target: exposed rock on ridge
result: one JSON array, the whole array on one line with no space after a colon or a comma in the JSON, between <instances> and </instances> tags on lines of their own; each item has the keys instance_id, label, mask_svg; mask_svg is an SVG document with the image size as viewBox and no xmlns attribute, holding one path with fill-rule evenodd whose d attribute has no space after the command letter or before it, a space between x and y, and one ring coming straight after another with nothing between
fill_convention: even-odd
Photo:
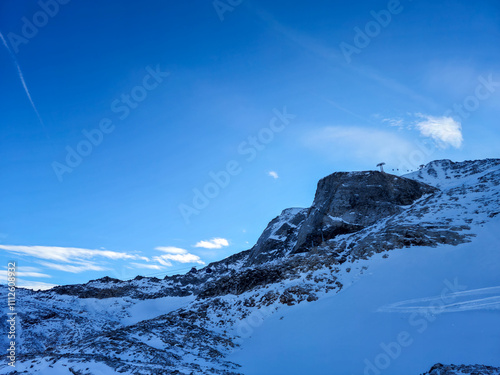
<instances>
[{"instance_id":1,"label":"exposed rock on ridge","mask_svg":"<svg viewBox=\"0 0 500 375\"><path fill-rule=\"evenodd\" d=\"M261 264L286 255L292 250L297 240L298 231L307 216L307 209L295 208L290 208L284 210L281 214L270 222L256 243L251 249L246 263L249 265L254 264Z\"/></svg>"},{"instance_id":2,"label":"exposed rock on ridge","mask_svg":"<svg viewBox=\"0 0 500 375\"><path fill-rule=\"evenodd\" d=\"M300 230L294 252L303 252L339 235L351 233L359 231L386 217L404 212L402 207L413 203L424 195L434 193L437 189L426 184L405 178L381 172L370 171L368 172L341 172L332 174L319 181L314 201Z\"/></svg>"}]
</instances>

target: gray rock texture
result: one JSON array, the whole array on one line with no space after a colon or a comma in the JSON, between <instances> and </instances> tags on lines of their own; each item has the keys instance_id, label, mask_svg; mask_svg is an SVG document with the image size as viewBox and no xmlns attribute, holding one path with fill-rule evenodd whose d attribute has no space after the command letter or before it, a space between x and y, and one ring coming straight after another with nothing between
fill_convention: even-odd
<instances>
[{"instance_id":1,"label":"gray rock texture","mask_svg":"<svg viewBox=\"0 0 500 375\"><path fill-rule=\"evenodd\" d=\"M291 208L285 210L277 217L270 222L256 243L250 251L247 262L248 265L260 264L265 263L273 259L279 258L287 255L294 246L297 240L298 231L306 218L308 209Z\"/></svg>"},{"instance_id":2,"label":"gray rock texture","mask_svg":"<svg viewBox=\"0 0 500 375\"><path fill-rule=\"evenodd\" d=\"M410 205L426 194L432 194L438 190L435 188L423 183L385 173L374 171L368 172L341 172L332 174L319 181L314 201L300 230L294 252L303 252L339 235L353 233L363 229L386 217L404 212L403 206Z\"/></svg>"}]
</instances>

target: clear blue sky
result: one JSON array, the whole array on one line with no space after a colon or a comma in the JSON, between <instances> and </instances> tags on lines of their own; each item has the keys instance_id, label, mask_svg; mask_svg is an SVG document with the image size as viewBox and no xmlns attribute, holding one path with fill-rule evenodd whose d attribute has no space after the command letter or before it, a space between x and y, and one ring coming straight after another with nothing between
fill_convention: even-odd
<instances>
[{"instance_id":1,"label":"clear blue sky","mask_svg":"<svg viewBox=\"0 0 500 375\"><path fill-rule=\"evenodd\" d=\"M310 206L318 179L335 171L375 169L378 162L387 162L386 169L397 174L440 157L458 160L498 157L500 93L500 5L497 0L486 1L280 1L244 0L234 7L225 1L91 0L52 1L4 0L0 4L0 29L4 42L0 46L0 198L0 264L3 275L10 259L18 261L20 285L79 283L107 275L120 278L154 274L161 276L217 260L251 247L269 221L286 208ZM214 185L212 172L219 175L221 188Z\"/></svg>"}]
</instances>

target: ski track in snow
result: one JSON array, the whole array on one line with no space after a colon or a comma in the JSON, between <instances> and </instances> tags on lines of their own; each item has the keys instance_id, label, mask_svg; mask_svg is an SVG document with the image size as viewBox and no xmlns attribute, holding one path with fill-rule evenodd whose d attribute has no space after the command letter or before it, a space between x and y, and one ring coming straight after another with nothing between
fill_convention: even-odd
<instances>
[{"instance_id":1,"label":"ski track in snow","mask_svg":"<svg viewBox=\"0 0 500 375\"><path fill-rule=\"evenodd\" d=\"M495 287L491 287L444 294L440 296L407 300L383 306L376 311L379 312L412 313L416 312L421 313L430 313L435 314L479 310L487 310L500 309L500 286ZM494 296L483 298L475 298L475 297L494 294ZM424 305L418 305L421 303L427 303Z\"/></svg>"}]
</instances>

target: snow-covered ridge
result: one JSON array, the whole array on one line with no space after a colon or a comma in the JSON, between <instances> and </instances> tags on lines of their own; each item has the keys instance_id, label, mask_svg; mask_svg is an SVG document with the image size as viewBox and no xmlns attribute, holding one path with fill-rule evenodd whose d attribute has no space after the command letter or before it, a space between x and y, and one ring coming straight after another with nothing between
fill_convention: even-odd
<instances>
[{"instance_id":1,"label":"snow-covered ridge","mask_svg":"<svg viewBox=\"0 0 500 375\"><path fill-rule=\"evenodd\" d=\"M456 162L445 159L430 162L418 171L403 175L405 177L426 183L439 188L444 189L465 184L470 185L489 174L494 179L498 180L500 169L500 159L488 159L472 161Z\"/></svg>"}]
</instances>

